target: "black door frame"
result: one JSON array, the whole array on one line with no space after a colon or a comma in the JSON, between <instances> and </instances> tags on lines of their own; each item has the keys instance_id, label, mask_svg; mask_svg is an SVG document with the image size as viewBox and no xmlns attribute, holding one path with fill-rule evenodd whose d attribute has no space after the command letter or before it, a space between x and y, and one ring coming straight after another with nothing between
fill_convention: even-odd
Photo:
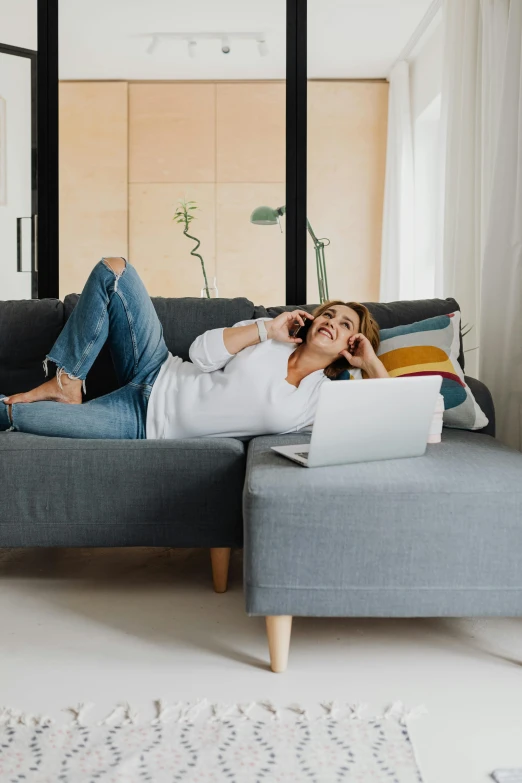
<instances>
[{"instance_id":1,"label":"black door frame","mask_svg":"<svg viewBox=\"0 0 522 783\"><path fill-rule=\"evenodd\" d=\"M286 0L287 27L286 76L286 305L305 304L307 295L306 262L307 229L306 225L307 155L307 0ZM39 280L38 297L59 297L59 252L58 119L58 0L38 0L38 186L40 194L38 220ZM277 303L262 303L268 305Z\"/></svg>"},{"instance_id":2,"label":"black door frame","mask_svg":"<svg viewBox=\"0 0 522 783\"><path fill-rule=\"evenodd\" d=\"M307 231L307 47L307 0L287 0L287 46L286 59L287 63L286 84L286 305L301 305L307 303L307 260L306 253Z\"/></svg>"},{"instance_id":3,"label":"black door frame","mask_svg":"<svg viewBox=\"0 0 522 783\"><path fill-rule=\"evenodd\" d=\"M31 230L32 239L31 258L31 270L26 271L31 274L31 298L38 298L38 283L36 233L37 228L34 216L38 215L38 192L37 173L38 169L37 150L37 52L34 50L0 43L0 53L26 58L30 59L31 85L31 216L20 216L21 218L30 217L32 225ZM20 235L18 235L18 258L21 259Z\"/></svg>"},{"instance_id":4,"label":"black door frame","mask_svg":"<svg viewBox=\"0 0 522 783\"><path fill-rule=\"evenodd\" d=\"M38 229L38 298L59 298L59 251L58 134L58 0L38 0L38 37L37 78L38 92L37 105L38 127L38 190L39 194Z\"/></svg>"}]
</instances>

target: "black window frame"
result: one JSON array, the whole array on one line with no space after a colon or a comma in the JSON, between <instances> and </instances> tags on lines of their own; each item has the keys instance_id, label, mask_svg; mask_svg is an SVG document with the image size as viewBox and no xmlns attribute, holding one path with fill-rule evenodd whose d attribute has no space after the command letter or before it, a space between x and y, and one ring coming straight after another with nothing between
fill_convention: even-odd
<instances>
[{"instance_id":1,"label":"black window frame","mask_svg":"<svg viewBox=\"0 0 522 783\"><path fill-rule=\"evenodd\" d=\"M38 298L59 298L59 134L58 67L59 25L58 0L38 0L37 107L38 175ZM307 233L306 227L307 89L307 0L286 0L287 29L286 76L286 305L306 304L307 279L306 249ZM276 303L255 303L269 305Z\"/></svg>"}]
</instances>

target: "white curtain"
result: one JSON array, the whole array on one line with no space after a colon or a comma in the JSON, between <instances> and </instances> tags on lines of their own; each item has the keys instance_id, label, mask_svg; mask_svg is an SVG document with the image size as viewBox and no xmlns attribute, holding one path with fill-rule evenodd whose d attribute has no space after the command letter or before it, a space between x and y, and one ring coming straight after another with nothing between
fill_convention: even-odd
<instances>
[{"instance_id":1,"label":"white curtain","mask_svg":"<svg viewBox=\"0 0 522 783\"><path fill-rule=\"evenodd\" d=\"M388 301L413 298L415 290L414 261L414 173L412 128L408 62L401 61L392 68L389 78L388 130L382 241L381 266L380 301Z\"/></svg>"},{"instance_id":2,"label":"white curtain","mask_svg":"<svg viewBox=\"0 0 522 783\"><path fill-rule=\"evenodd\" d=\"M443 4L444 32L444 56L441 119L441 158L443 162L442 193L441 247L435 275L435 289L438 296L454 296L460 305L463 321L471 330L465 341L467 374L477 376L479 369L481 278L491 197L492 180L499 124L500 98L504 66L509 0L445 0ZM512 0L519 5L521 0Z\"/></svg>"},{"instance_id":3,"label":"white curtain","mask_svg":"<svg viewBox=\"0 0 522 783\"><path fill-rule=\"evenodd\" d=\"M522 0L510 0L501 88L498 93L500 119L494 164L489 174L492 184L489 218L487 225L483 263L481 308L481 345L480 368L481 378L492 392L497 414L497 436L504 442L522 451ZM490 0L489 5L496 5Z\"/></svg>"},{"instance_id":4,"label":"white curtain","mask_svg":"<svg viewBox=\"0 0 522 783\"><path fill-rule=\"evenodd\" d=\"M510 0L481 0L482 42L482 66L481 125L482 129L481 190L482 194L481 233L481 253L483 261L489 218L494 167L500 123L501 99L505 65L508 23Z\"/></svg>"}]
</instances>

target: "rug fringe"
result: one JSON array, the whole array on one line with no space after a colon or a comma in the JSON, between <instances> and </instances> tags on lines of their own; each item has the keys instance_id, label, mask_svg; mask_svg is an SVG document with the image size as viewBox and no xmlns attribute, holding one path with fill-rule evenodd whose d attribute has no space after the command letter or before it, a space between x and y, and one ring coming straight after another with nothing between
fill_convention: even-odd
<instances>
[{"instance_id":1,"label":"rug fringe","mask_svg":"<svg viewBox=\"0 0 522 783\"><path fill-rule=\"evenodd\" d=\"M252 720L257 707L260 714L270 715L271 720L280 721L285 713L291 713L297 721L332 720L344 720L374 722L382 720L394 720L403 725L428 713L426 707L422 704L409 709L400 701L395 701L385 709L383 713L370 716L364 714L368 707L367 703L343 703L332 701L319 703L320 712L317 716L311 715L311 708L295 703L284 706L279 706L268 700L229 704L209 702L206 698L192 702L176 702L169 704L163 699L156 699L153 704L156 713L154 718L140 721L139 712L132 708L129 702L119 702L98 725L134 725L141 722L156 725L172 722L183 723L194 723L206 712L205 719L210 722L234 719ZM34 715L14 708L0 707L0 727L17 725L28 726L46 726L56 723L50 716L38 714ZM71 706L65 707L62 711L70 713L72 725L79 726L89 725L84 715L95 706L91 701Z\"/></svg>"},{"instance_id":2,"label":"rug fringe","mask_svg":"<svg viewBox=\"0 0 522 783\"><path fill-rule=\"evenodd\" d=\"M383 716L384 719L396 718L402 725L406 725L410 721L428 713L426 707L422 704L409 710L408 711L401 701L396 701L386 710Z\"/></svg>"},{"instance_id":3,"label":"rug fringe","mask_svg":"<svg viewBox=\"0 0 522 783\"><path fill-rule=\"evenodd\" d=\"M138 723L139 713L133 709L128 702L122 702L117 704L105 719L98 723L99 726L110 724L115 718L119 718L118 725L128 725Z\"/></svg>"},{"instance_id":4,"label":"rug fringe","mask_svg":"<svg viewBox=\"0 0 522 783\"><path fill-rule=\"evenodd\" d=\"M16 709L4 707L0 707L0 726L11 726L15 725L30 726L48 726L56 722L49 716L38 714L33 715Z\"/></svg>"},{"instance_id":5,"label":"rug fringe","mask_svg":"<svg viewBox=\"0 0 522 783\"><path fill-rule=\"evenodd\" d=\"M79 703L76 707L72 706L66 707L62 710L65 712L69 712L72 716L72 721L74 725L84 725L84 713L88 710L95 706L93 703Z\"/></svg>"}]
</instances>

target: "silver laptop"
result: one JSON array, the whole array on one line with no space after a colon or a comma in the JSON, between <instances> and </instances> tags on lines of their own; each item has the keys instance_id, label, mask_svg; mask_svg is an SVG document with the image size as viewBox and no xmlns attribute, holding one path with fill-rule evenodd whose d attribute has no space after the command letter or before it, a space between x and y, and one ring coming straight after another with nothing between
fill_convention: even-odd
<instances>
[{"instance_id":1,"label":"silver laptop","mask_svg":"<svg viewBox=\"0 0 522 783\"><path fill-rule=\"evenodd\" d=\"M425 454L428 435L442 381L441 375L431 375L402 378L368 379L360 381L338 381L322 384L310 443L287 446L271 446L274 451L306 467L316 467L418 456Z\"/></svg>"}]
</instances>

